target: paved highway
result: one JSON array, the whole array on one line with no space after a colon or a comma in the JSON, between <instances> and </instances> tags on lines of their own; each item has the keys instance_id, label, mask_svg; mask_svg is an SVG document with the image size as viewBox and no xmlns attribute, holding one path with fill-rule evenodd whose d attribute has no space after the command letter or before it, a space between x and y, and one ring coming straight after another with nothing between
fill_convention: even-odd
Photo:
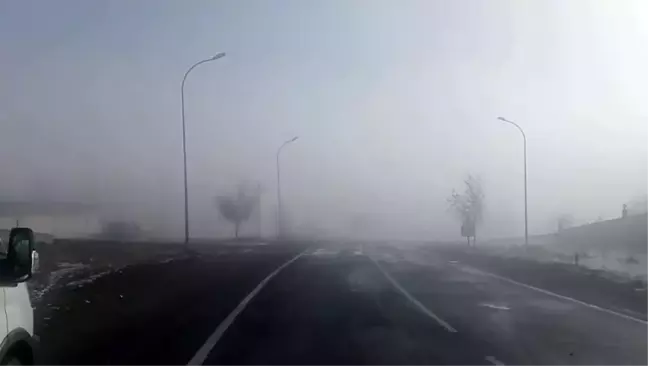
<instances>
[{"instance_id":1,"label":"paved highway","mask_svg":"<svg viewBox=\"0 0 648 366\"><path fill-rule=\"evenodd\" d=\"M85 310L77 319L93 319L103 315L104 322L76 328L49 347L48 362L61 363L328 364L647 364L647 326L642 320L603 310L493 275L460 262L446 252L422 251L415 248L351 244L334 246L308 247L294 244L210 248L200 251L198 258L180 260L123 273L123 283L110 282L101 293L110 299L127 291L131 301L115 314L80 304ZM42 342L55 338L45 331Z\"/></svg>"}]
</instances>

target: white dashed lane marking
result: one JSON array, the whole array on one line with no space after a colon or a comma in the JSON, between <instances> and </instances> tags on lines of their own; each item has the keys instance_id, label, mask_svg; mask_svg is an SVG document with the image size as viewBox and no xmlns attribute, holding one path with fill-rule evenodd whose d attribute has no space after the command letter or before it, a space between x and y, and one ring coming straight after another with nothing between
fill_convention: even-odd
<instances>
[{"instance_id":1,"label":"white dashed lane marking","mask_svg":"<svg viewBox=\"0 0 648 366\"><path fill-rule=\"evenodd\" d=\"M443 327L449 332L456 333L457 331L445 321L439 317L430 310L418 300L413 296L396 281L390 274L385 271L379 263L369 256L370 259L377 267L390 283L397 289L409 300L422 312L429 317L433 319Z\"/></svg>"}]
</instances>

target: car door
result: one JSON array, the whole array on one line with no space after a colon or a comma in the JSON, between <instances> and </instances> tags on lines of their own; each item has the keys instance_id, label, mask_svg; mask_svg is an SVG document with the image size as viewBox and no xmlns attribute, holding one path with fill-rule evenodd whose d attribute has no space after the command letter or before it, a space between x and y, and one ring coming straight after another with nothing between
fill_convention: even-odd
<instances>
[{"instance_id":1,"label":"car door","mask_svg":"<svg viewBox=\"0 0 648 366\"><path fill-rule=\"evenodd\" d=\"M6 307L6 296L5 287L0 284L0 343L4 340L8 333L8 329ZM6 257L7 248L6 247L7 237L6 239L3 234L0 238L0 260L4 260Z\"/></svg>"},{"instance_id":2,"label":"car door","mask_svg":"<svg viewBox=\"0 0 648 366\"><path fill-rule=\"evenodd\" d=\"M29 297L29 293L25 282L24 282L12 287L5 287L4 290L5 297L4 302L6 318L6 327L8 331L11 330L21 328L28 332L29 334L33 334L33 311Z\"/></svg>"},{"instance_id":3,"label":"car door","mask_svg":"<svg viewBox=\"0 0 648 366\"><path fill-rule=\"evenodd\" d=\"M0 343L4 340L8 332L7 317L5 309L6 303L6 296L4 287L0 287Z\"/></svg>"}]
</instances>

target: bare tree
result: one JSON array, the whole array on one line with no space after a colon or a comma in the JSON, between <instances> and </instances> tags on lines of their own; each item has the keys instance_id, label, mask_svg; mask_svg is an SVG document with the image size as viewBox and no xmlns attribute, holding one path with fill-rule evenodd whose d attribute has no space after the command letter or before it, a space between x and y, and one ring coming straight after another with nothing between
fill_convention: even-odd
<instances>
[{"instance_id":1,"label":"bare tree","mask_svg":"<svg viewBox=\"0 0 648 366\"><path fill-rule=\"evenodd\" d=\"M573 220L573 219L570 214L565 214L560 216L557 220L558 230L558 232L561 232L566 229L572 226Z\"/></svg>"},{"instance_id":2,"label":"bare tree","mask_svg":"<svg viewBox=\"0 0 648 366\"><path fill-rule=\"evenodd\" d=\"M476 227L482 220L484 205L484 195L480 180L472 175L470 175L464 180L465 188L464 193L459 193L453 190L452 195L447 199L450 209L461 222L461 228L462 236L466 236L470 246L470 237L473 236L473 245L476 240Z\"/></svg>"},{"instance_id":3,"label":"bare tree","mask_svg":"<svg viewBox=\"0 0 648 366\"><path fill-rule=\"evenodd\" d=\"M237 194L234 196L221 196L216 198L216 204L222 216L227 220L234 224L235 237L238 238L239 234L240 225L249 219L253 210L259 201L259 190L250 190L243 184L239 184L237 188Z\"/></svg>"}]
</instances>

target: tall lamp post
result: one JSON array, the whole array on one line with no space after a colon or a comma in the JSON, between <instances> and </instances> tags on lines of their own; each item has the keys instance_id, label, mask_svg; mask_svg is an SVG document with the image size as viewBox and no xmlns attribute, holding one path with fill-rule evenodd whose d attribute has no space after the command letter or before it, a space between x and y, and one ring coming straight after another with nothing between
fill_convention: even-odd
<instances>
[{"instance_id":1,"label":"tall lamp post","mask_svg":"<svg viewBox=\"0 0 648 366\"><path fill-rule=\"evenodd\" d=\"M276 156L276 161L277 183L277 236L282 237L283 226L282 217L283 213L282 212L281 189L280 161L280 154L282 150L286 145L295 141L299 138L296 136L291 139L286 141L278 148Z\"/></svg>"},{"instance_id":2,"label":"tall lamp post","mask_svg":"<svg viewBox=\"0 0 648 366\"><path fill-rule=\"evenodd\" d=\"M527 189L527 145L526 136L523 130L519 125L512 121L508 120L503 117L498 117L498 120L509 123L515 126L521 133L523 138L524 146L524 196L525 210L524 208L525 216L525 246L528 246L528 212Z\"/></svg>"},{"instance_id":3,"label":"tall lamp post","mask_svg":"<svg viewBox=\"0 0 648 366\"><path fill-rule=\"evenodd\" d=\"M184 88L187 77L192 70L199 65L208 62L216 60L225 56L225 52L221 52L212 57L198 62L192 65L185 73L182 81L181 90L182 127L182 138L183 156L184 178L184 217L185 221L184 225L185 231L185 246L188 246L189 236L189 229L188 206L188 197L187 174L187 164L186 143L185 120Z\"/></svg>"}]
</instances>

